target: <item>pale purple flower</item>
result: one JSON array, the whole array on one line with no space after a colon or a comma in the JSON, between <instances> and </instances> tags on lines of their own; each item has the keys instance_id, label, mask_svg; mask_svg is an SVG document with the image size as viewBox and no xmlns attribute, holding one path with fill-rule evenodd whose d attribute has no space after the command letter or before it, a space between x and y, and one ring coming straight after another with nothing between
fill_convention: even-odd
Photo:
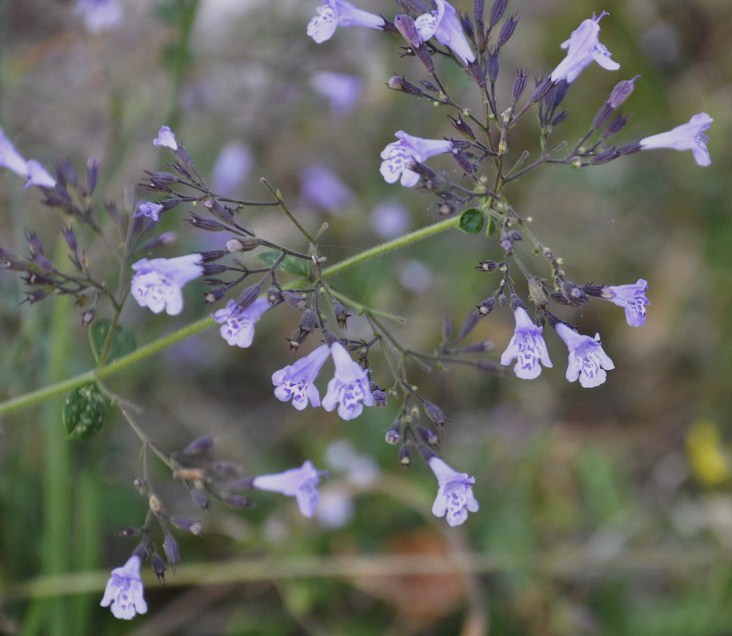
<instances>
[{"instance_id":1,"label":"pale purple flower","mask_svg":"<svg viewBox=\"0 0 732 636\"><path fill-rule=\"evenodd\" d=\"M165 208L162 204L146 201L141 201L138 205L133 217L146 217L157 223L159 219L159 213Z\"/></svg>"},{"instance_id":2,"label":"pale purple flower","mask_svg":"<svg viewBox=\"0 0 732 636\"><path fill-rule=\"evenodd\" d=\"M27 188L33 185L46 188L53 188L56 183L55 179L51 176L39 162L35 160L29 160L27 163L27 175L28 181L24 187Z\"/></svg>"},{"instance_id":3,"label":"pale purple flower","mask_svg":"<svg viewBox=\"0 0 732 636\"><path fill-rule=\"evenodd\" d=\"M412 187L418 183L420 175L409 167L415 162L422 163L432 156L452 151L453 145L451 141L427 139L412 136L400 130L395 133L399 141L388 144L380 155L383 160L379 170L387 183L394 183L400 179L403 186Z\"/></svg>"},{"instance_id":4,"label":"pale purple flower","mask_svg":"<svg viewBox=\"0 0 732 636\"><path fill-rule=\"evenodd\" d=\"M391 239L404 234L408 231L411 223L409 209L400 202L393 200L387 200L377 205L370 214L370 224L375 233L382 239Z\"/></svg>"},{"instance_id":5,"label":"pale purple flower","mask_svg":"<svg viewBox=\"0 0 732 636\"><path fill-rule=\"evenodd\" d=\"M689 122L678 126L669 131L641 139L640 144L642 150L665 148L682 151L691 150L698 166L708 166L712 163L706 144L710 139L704 132L710 128L713 119L706 113L699 113L690 118Z\"/></svg>"},{"instance_id":6,"label":"pale purple flower","mask_svg":"<svg viewBox=\"0 0 732 636\"><path fill-rule=\"evenodd\" d=\"M314 407L320 406L320 396L317 388L313 384L326 360L330 357L330 349L327 344L323 344L293 364L276 371L272 376L272 382L276 387L274 393L279 400L285 402L291 400L294 407L298 410L304 410L309 403Z\"/></svg>"},{"instance_id":7,"label":"pale purple flower","mask_svg":"<svg viewBox=\"0 0 732 636\"><path fill-rule=\"evenodd\" d=\"M317 489L320 477L323 473L315 468L309 459L299 468L292 469L279 473L255 477L252 484L256 489L278 492L287 496L296 497L299 510L303 516L308 518L312 517L318 504L319 496Z\"/></svg>"},{"instance_id":8,"label":"pale purple flower","mask_svg":"<svg viewBox=\"0 0 732 636\"><path fill-rule=\"evenodd\" d=\"M516 324L514 334L502 356L500 361L502 365L508 365L516 358L514 369L516 376L522 379L533 379L539 376L541 372L540 361L547 369L552 367L547 348L542 335L543 327L536 326L523 307L517 306L514 310Z\"/></svg>"},{"instance_id":9,"label":"pale purple flower","mask_svg":"<svg viewBox=\"0 0 732 636\"><path fill-rule=\"evenodd\" d=\"M438 41L452 50L462 61L466 65L475 60L475 55L467 39L456 11L453 6L445 0L435 0L438 10L419 16L415 21L415 25L422 41L426 41L435 36Z\"/></svg>"},{"instance_id":10,"label":"pale purple flower","mask_svg":"<svg viewBox=\"0 0 732 636\"><path fill-rule=\"evenodd\" d=\"M231 142L222 148L212 170L211 182L212 190L218 194L225 196L234 196L239 190L249 174L253 161L250 150L240 142Z\"/></svg>"},{"instance_id":11,"label":"pale purple flower","mask_svg":"<svg viewBox=\"0 0 732 636\"><path fill-rule=\"evenodd\" d=\"M579 379L580 384L585 388L592 388L604 383L606 379L606 370L611 370L615 368L611 359L606 355L601 346L599 334L593 338L580 334L563 323L558 323L555 328L558 335L563 339L569 350L568 366L566 377L568 381L573 382Z\"/></svg>"},{"instance_id":12,"label":"pale purple flower","mask_svg":"<svg viewBox=\"0 0 732 636\"><path fill-rule=\"evenodd\" d=\"M561 49L567 49L567 54L564 60L555 68L550 77L553 82L558 82L562 80L572 83L586 67L594 61L607 70L616 70L621 66L611 59L611 54L605 46L599 42L599 22L607 13L603 11L598 17L593 14L592 19L584 20L576 30L572 32L570 38L561 44Z\"/></svg>"},{"instance_id":13,"label":"pale purple flower","mask_svg":"<svg viewBox=\"0 0 732 636\"><path fill-rule=\"evenodd\" d=\"M333 171L321 164L315 163L304 169L300 176L301 194L306 201L335 215L342 213L352 200L354 194Z\"/></svg>"},{"instance_id":14,"label":"pale purple flower","mask_svg":"<svg viewBox=\"0 0 732 636\"><path fill-rule=\"evenodd\" d=\"M221 335L229 345L247 348L252 344L254 335L254 326L264 312L271 308L266 297L256 299L251 305L243 309L233 300L229 300L226 307L215 312L213 317L217 323L221 324L220 331Z\"/></svg>"},{"instance_id":15,"label":"pale purple flower","mask_svg":"<svg viewBox=\"0 0 732 636\"><path fill-rule=\"evenodd\" d=\"M175 135L169 127L164 125L160 129L157 136L153 141L153 145L157 147L166 147L174 151L178 150L178 144Z\"/></svg>"},{"instance_id":16,"label":"pale purple flower","mask_svg":"<svg viewBox=\"0 0 732 636\"><path fill-rule=\"evenodd\" d=\"M335 376L328 382L327 392L322 402L323 408L327 411L333 411L339 403L338 414L343 420L350 420L359 416L363 410L363 406L373 406L373 397L370 389L368 374L361 366L352 359L344 347L339 342L334 342L331 346L331 353L335 366Z\"/></svg>"},{"instance_id":17,"label":"pale purple flower","mask_svg":"<svg viewBox=\"0 0 732 636\"><path fill-rule=\"evenodd\" d=\"M329 100L331 111L335 114L342 114L352 110L357 102L361 92L362 84L362 80L358 77L354 75L334 72L323 71L314 74L310 79L310 83L314 90L325 98Z\"/></svg>"},{"instance_id":18,"label":"pale purple flower","mask_svg":"<svg viewBox=\"0 0 732 636\"><path fill-rule=\"evenodd\" d=\"M107 583L100 606L109 607L116 618L130 621L136 614L145 614L147 610L147 605L143 597L143 587L140 575L141 560L139 556L133 555L128 560L124 566L112 570L111 576Z\"/></svg>"},{"instance_id":19,"label":"pale purple flower","mask_svg":"<svg viewBox=\"0 0 732 636\"><path fill-rule=\"evenodd\" d=\"M177 315L182 311L183 307L182 287L190 281L202 275L204 271L201 254L196 253L175 258L141 259L132 265L132 269L136 272L131 282L131 293L141 307L147 307L152 311L157 314L165 310L168 315Z\"/></svg>"},{"instance_id":20,"label":"pale purple flower","mask_svg":"<svg viewBox=\"0 0 732 636\"><path fill-rule=\"evenodd\" d=\"M651 303L646 296L646 291L648 286L647 281L643 279L639 279L636 284L630 284L615 286L606 286L602 288L601 297L606 299L619 306L624 307L627 322L630 326L637 327L643 325L646 319L646 311L645 307Z\"/></svg>"},{"instance_id":21,"label":"pale purple flower","mask_svg":"<svg viewBox=\"0 0 732 636\"><path fill-rule=\"evenodd\" d=\"M118 25L121 21L123 16L123 12L118 0L78 0L74 9L74 13L83 17L85 28L91 33L98 34L111 29Z\"/></svg>"},{"instance_id":22,"label":"pale purple flower","mask_svg":"<svg viewBox=\"0 0 732 636\"><path fill-rule=\"evenodd\" d=\"M25 188L35 185L40 187L51 188L55 187L55 180L42 166L38 161L34 160L26 161L15 148L11 141L6 137L1 127L0 130L0 167L5 167L23 178L27 180Z\"/></svg>"},{"instance_id":23,"label":"pale purple flower","mask_svg":"<svg viewBox=\"0 0 732 636\"><path fill-rule=\"evenodd\" d=\"M454 470L439 457L433 456L428 462L438 481L438 492L432 508L432 513L438 517L446 516L447 523L452 527L463 524L467 520L468 512L475 512L479 511L479 506L472 492L472 486L475 482L475 478Z\"/></svg>"},{"instance_id":24,"label":"pale purple flower","mask_svg":"<svg viewBox=\"0 0 732 636\"><path fill-rule=\"evenodd\" d=\"M337 27L345 27L360 26L379 30L383 30L384 20L379 16L359 9L345 0L323 0L323 5L318 7L316 16L312 18L307 26L307 35L319 44L331 38Z\"/></svg>"}]
</instances>

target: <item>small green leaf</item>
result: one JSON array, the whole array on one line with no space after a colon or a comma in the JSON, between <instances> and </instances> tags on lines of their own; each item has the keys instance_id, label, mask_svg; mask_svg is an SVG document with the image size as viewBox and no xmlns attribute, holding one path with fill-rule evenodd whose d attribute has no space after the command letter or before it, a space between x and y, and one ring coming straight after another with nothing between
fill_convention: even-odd
<instances>
[{"instance_id":1,"label":"small green leaf","mask_svg":"<svg viewBox=\"0 0 732 636\"><path fill-rule=\"evenodd\" d=\"M295 275L306 277L309 275L309 262L291 255L287 255L280 264L279 268L288 273ZM281 255L281 251L276 250L264 252L257 254L258 259L268 266L272 266Z\"/></svg>"},{"instance_id":2,"label":"small green leaf","mask_svg":"<svg viewBox=\"0 0 732 636\"><path fill-rule=\"evenodd\" d=\"M459 229L467 233L475 234L481 230L484 224L484 218L482 213L478 210L474 208L471 208L466 210L461 214L459 222Z\"/></svg>"},{"instance_id":3,"label":"small green leaf","mask_svg":"<svg viewBox=\"0 0 732 636\"><path fill-rule=\"evenodd\" d=\"M76 388L67 395L62 410L62 418L68 439L88 439L94 436L103 426L108 406L108 402L95 383L89 383Z\"/></svg>"},{"instance_id":4,"label":"small green leaf","mask_svg":"<svg viewBox=\"0 0 732 636\"><path fill-rule=\"evenodd\" d=\"M487 225L486 232L486 236L490 236L494 235L496 231L496 226L494 218L490 218Z\"/></svg>"},{"instance_id":5,"label":"small green leaf","mask_svg":"<svg viewBox=\"0 0 732 636\"><path fill-rule=\"evenodd\" d=\"M115 328L112 336L109 351L105 362L109 362L133 352L136 348L136 343L133 334L118 324ZM111 325L111 321L106 319L99 319L92 323L89 329L89 333L90 345L96 361L98 362L103 349Z\"/></svg>"}]
</instances>

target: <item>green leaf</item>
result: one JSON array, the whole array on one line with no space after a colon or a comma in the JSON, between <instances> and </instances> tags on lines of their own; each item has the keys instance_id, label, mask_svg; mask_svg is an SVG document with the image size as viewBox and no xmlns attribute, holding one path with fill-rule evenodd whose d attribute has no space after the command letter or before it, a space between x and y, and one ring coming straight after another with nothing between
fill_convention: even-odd
<instances>
[{"instance_id":1,"label":"green leaf","mask_svg":"<svg viewBox=\"0 0 732 636\"><path fill-rule=\"evenodd\" d=\"M461 214L459 222L459 229L467 233L474 234L480 232L484 224L484 217L481 211L475 208L471 208L466 210Z\"/></svg>"},{"instance_id":2,"label":"green leaf","mask_svg":"<svg viewBox=\"0 0 732 636\"><path fill-rule=\"evenodd\" d=\"M494 235L496 231L496 226L494 218L490 218L487 225L486 232L486 236L490 236Z\"/></svg>"},{"instance_id":3,"label":"green leaf","mask_svg":"<svg viewBox=\"0 0 732 636\"><path fill-rule=\"evenodd\" d=\"M133 334L118 324L115 328L111 338L110 348L105 362L109 362L133 352L136 348L136 343ZM89 329L89 335L90 345L96 361L99 362L100 357L111 325L111 321L107 319L100 319L93 322Z\"/></svg>"},{"instance_id":4,"label":"green leaf","mask_svg":"<svg viewBox=\"0 0 732 636\"><path fill-rule=\"evenodd\" d=\"M78 440L91 438L102 428L107 412L108 402L95 383L88 383L73 390L66 397L62 410L62 418L68 439Z\"/></svg>"},{"instance_id":5,"label":"green leaf","mask_svg":"<svg viewBox=\"0 0 732 636\"><path fill-rule=\"evenodd\" d=\"M279 268L288 273L299 276L306 277L309 275L309 262L291 255L287 255L280 264ZM281 251L276 250L264 252L257 254L258 259L266 265L271 267L281 255Z\"/></svg>"}]
</instances>

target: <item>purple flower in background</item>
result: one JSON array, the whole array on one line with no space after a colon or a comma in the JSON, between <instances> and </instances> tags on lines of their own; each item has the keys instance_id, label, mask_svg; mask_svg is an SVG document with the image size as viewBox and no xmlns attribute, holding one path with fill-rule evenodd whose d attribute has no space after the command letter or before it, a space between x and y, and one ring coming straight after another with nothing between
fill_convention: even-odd
<instances>
[{"instance_id":1,"label":"purple flower in background","mask_svg":"<svg viewBox=\"0 0 732 636\"><path fill-rule=\"evenodd\" d=\"M352 110L360 95L362 86L362 80L358 77L354 75L341 73L323 71L314 74L310 80L310 84L316 92L328 99L330 103L331 111L336 114L342 114Z\"/></svg>"},{"instance_id":2,"label":"purple flower in background","mask_svg":"<svg viewBox=\"0 0 732 636\"><path fill-rule=\"evenodd\" d=\"M462 61L466 65L475 60L475 55L467 39L456 11L453 6L444 0L435 0L438 10L419 16L414 22L422 41L426 41L435 36L438 41L452 50Z\"/></svg>"},{"instance_id":3,"label":"purple flower in background","mask_svg":"<svg viewBox=\"0 0 732 636\"><path fill-rule=\"evenodd\" d=\"M301 195L308 202L335 215L342 213L354 196L351 191L332 170L320 164L312 164L301 172Z\"/></svg>"},{"instance_id":4,"label":"purple flower in background","mask_svg":"<svg viewBox=\"0 0 732 636\"><path fill-rule=\"evenodd\" d=\"M318 504L319 496L317 489L321 472L315 469L312 463L308 460L299 468L292 469L279 473L255 477L252 484L256 489L278 492L285 495L296 497L298 507L302 515L308 518L312 517Z\"/></svg>"},{"instance_id":5,"label":"purple flower in background","mask_svg":"<svg viewBox=\"0 0 732 636\"><path fill-rule=\"evenodd\" d=\"M646 291L648 286L647 281L643 279L639 279L636 284L629 284L617 286L606 286L602 288L601 297L606 299L617 305L625 308L626 319L629 325L635 327L643 325L646 319L646 312L645 307L651 303L646 296Z\"/></svg>"},{"instance_id":6,"label":"purple flower in background","mask_svg":"<svg viewBox=\"0 0 732 636\"><path fill-rule=\"evenodd\" d=\"M360 26L379 30L383 29L384 21L380 16L361 10L345 0L323 0L323 5L318 7L316 16L312 18L307 26L307 35L319 44L331 38L337 27L345 27Z\"/></svg>"},{"instance_id":7,"label":"purple flower in background","mask_svg":"<svg viewBox=\"0 0 732 636\"><path fill-rule=\"evenodd\" d=\"M157 136L153 141L153 145L157 147L166 147L174 151L178 149L177 141L175 135L169 127L164 125L160 129Z\"/></svg>"},{"instance_id":8,"label":"purple flower in background","mask_svg":"<svg viewBox=\"0 0 732 636\"><path fill-rule=\"evenodd\" d=\"M408 231L411 223L409 210L404 205L397 201L393 200L386 200L375 207L372 212L370 218L370 224L375 233L382 239L391 239L402 235Z\"/></svg>"},{"instance_id":9,"label":"purple flower in background","mask_svg":"<svg viewBox=\"0 0 732 636\"><path fill-rule=\"evenodd\" d=\"M438 517L446 516L447 523L452 527L463 524L467 520L468 512L475 512L479 511L479 506L472 492L472 486L475 482L475 477L469 477L467 473L461 473L454 470L439 457L433 456L428 462L438 481L438 492L432 508L432 513Z\"/></svg>"},{"instance_id":10,"label":"purple flower in background","mask_svg":"<svg viewBox=\"0 0 732 636\"><path fill-rule=\"evenodd\" d=\"M111 29L119 24L123 16L123 12L118 0L78 0L74 9L74 13L83 17L86 30L91 33L98 34Z\"/></svg>"},{"instance_id":11,"label":"purple flower in background","mask_svg":"<svg viewBox=\"0 0 732 636\"><path fill-rule=\"evenodd\" d=\"M330 357L330 349L327 344L323 344L306 356L298 360L293 364L276 371L272 376L272 382L276 387L274 393L279 400L285 402L291 400L294 407L298 410L304 410L309 403L314 407L320 406L320 396L318 390L313 383L325 362Z\"/></svg>"},{"instance_id":12,"label":"purple flower in background","mask_svg":"<svg viewBox=\"0 0 732 636\"><path fill-rule=\"evenodd\" d=\"M331 353L335 366L335 376L328 382L327 392L323 400L322 405L325 410L331 412L339 403L338 414L343 420L350 420L356 418L362 413L364 405L373 407L373 397L370 389L368 374L361 366L352 359L344 347L339 342L334 342L331 346Z\"/></svg>"},{"instance_id":13,"label":"purple flower in background","mask_svg":"<svg viewBox=\"0 0 732 636\"><path fill-rule=\"evenodd\" d=\"M159 213L165 208L162 204L146 201L141 201L138 205L133 217L146 217L157 223L159 219Z\"/></svg>"},{"instance_id":14,"label":"purple flower in background","mask_svg":"<svg viewBox=\"0 0 732 636\"><path fill-rule=\"evenodd\" d=\"M128 560L125 565L112 571L111 576L107 583L100 606L109 607L116 618L126 620L132 619L137 613L142 614L147 613L147 605L143 597L143 587L140 575L141 558L134 554Z\"/></svg>"},{"instance_id":15,"label":"purple flower in background","mask_svg":"<svg viewBox=\"0 0 732 636\"><path fill-rule=\"evenodd\" d=\"M516 358L514 369L516 376L522 379L533 379L539 376L541 372L540 361L547 369L552 367L547 348L542 335L543 327L536 326L523 307L517 306L514 310L516 324L514 334L502 356L500 361L502 365L508 365Z\"/></svg>"},{"instance_id":16,"label":"purple flower in background","mask_svg":"<svg viewBox=\"0 0 732 636\"><path fill-rule=\"evenodd\" d=\"M558 323L555 328L557 333L563 340L567 346L569 351L568 368L566 374L567 381L573 382L579 379L580 384L585 388L593 388L605 382L606 378L606 370L615 369L613 361L603 351L598 333L594 338L580 334L563 323Z\"/></svg>"},{"instance_id":17,"label":"purple flower in background","mask_svg":"<svg viewBox=\"0 0 732 636\"><path fill-rule=\"evenodd\" d=\"M132 265L132 269L136 272L131 282L131 293L141 307L147 307L152 311L157 314L165 310L168 315L177 315L182 311L183 307L182 287L188 282L202 275L204 271L201 254L196 253L175 258L141 259Z\"/></svg>"},{"instance_id":18,"label":"purple flower in background","mask_svg":"<svg viewBox=\"0 0 732 636\"><path fill-rule=\"evenodd\" d=\"M15 148L11 141L6 137L1 127L0 130L0 167L5 167L23 178L27 180L25 188L35 185L40 187L51 188L55 187L55 180L41 165L38 161L34 160L26 161Z\"/></svg>"},{"instance_id":19,"label":"purple flower in background","mask_svg":"<svg viewBox=\"0 0 732 636\"><path fill-rule=\"evenodd\" d=\"M215 312L213 317L217 323L221 324L220 331L221 335L229 345L247 348L252 344L254 335L254 326L264 312L271 308L266 297L256 299L251 305L243 309L233 300L229 300L226 307Z\"/></svg>"},{"instance_id":20,"label":"purple flower in background","mask_svg":"<svg viewBox=\"0 0 732 636\"><path fill-rule=\"evenodd\" d=\"M409 167L415 162L423 163L427 159L435 155L452 151L453 146L452 142L445 140L437 140L414 137L400 130L395 133L399 141L388 144L380 155L383 160L380 167L380 171L387 183L394 183L400 179L403 186L412 187L418 183L420 175Z\"/></svg>"},{"instance_id":21,"label":"purple flower in background","mask_svg":"<svg viewBox=\"0 0 732 636\"><path fill-rule=\"evenodd\" d=\"M704 132L710 128L713 119L706 113L700 113L691 117L690 121L674 128L669 131L641 139L640 144L642 150L665 148L682 151L691 149L698 166L708 166L712 163L706 144L710 139Z\"/></svg>"},{"instance_id":22,"label":"purple flower in background","mask_svg":"<svg viewBox=\"0 0 732 636\"><path fill-rule=\"evenodd\" d=\"M218 194L225 196L234 196L238 192L249 173L252 165L252 155L248 148L240 142L231 142L222 149L212 169L212 190Z\"/></svg>"},{"instance_id":23,"label":"purple flower in background","mask_svg":"<svg viewBox=\"0 0 732 636\"><path fill-rule=\"evenodd\" d=\"M594 61L607 70L616 70L620 68L619 64L611 59L611 54L605 46L599 42L599 21L608 13L603 11L600 15L583 21L577 29L573 31L569 39L560 45L562 49L567 49L567 54L565 58L554 70L551 75L551 81L556 82L563 80L572 83L586 67Z\"/></svg>"}]
</instances>

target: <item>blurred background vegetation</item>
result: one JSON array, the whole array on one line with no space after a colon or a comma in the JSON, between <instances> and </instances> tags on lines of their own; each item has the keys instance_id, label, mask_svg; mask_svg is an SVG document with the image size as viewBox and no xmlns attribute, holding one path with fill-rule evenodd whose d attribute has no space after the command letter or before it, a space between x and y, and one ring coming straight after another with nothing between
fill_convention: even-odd
<instances>
[{"instance_id":1,"label":"blurred background vegetation","mask_svg":"<svg viewBox=\"0 0 732 636\"><path fill-rule=\"evenodd\" d=\"M275 472L309 459L330 470L318 520L304 521L291 500L260 495L254 510L198 512L185 491L161 469L151 476L169 511L204 519L204 538L178 536L184 561L163 587L145 572L148 615L125 624L97 605L110 568L123 564L134 544L115 531L142 523L147 505L131 484L140 475L139 442L118 415L90 442L66 442L56 400L4 418L0 437L0 634L362 635L373 634L720 636L732 634L732 466L730 458L732 265L731 181L725 176L731 154L732 5L726 0L513 1L522 19L501 63L506 88L518 66L545 73L562 59L558 46L591 11L609 10L601 37L622 67L616 74L591 66L575 84L566 102L571 114L556 135L579 138L617 80L642 75L626 108L633 116L620 137L630 140L667 130L703 110L713 115L710 168L700 170L689 153L647 152L584 171L553 165L517 183L506 193L520 212L535 218L535 232L564 259L570 279L614 285L647 278L651 303L646 326L631 330L618 307L596 303L561 316L599 333L616 367L602 387L588 391L564 380L565 347L554 337L547 338L555 367L531 383L456 370L419 378L421 389L451 417L442 453L450 464L475 476L481 511L455 530L430 515L435 479L421 462L406 472L383 440L397 404L346 423L318 409L300 413L272 398L270 373L289 362L285 340L295 326L284 312L259 323L253 348L233 351L211 329L109 380L110 387L145 408L142 424L154 440L170 451L205 433L216 435L220 457L244 464L252 474ZM381 240L371 212L384 202L404 205L410 230L438 219L431 196L382 182L378 154L400 127L417 136L437 138L453 134L443 111L386 89L383 82L396 71L415 81L423 76L415 60L399 60L397 38L361 29L344 29L319 47L304 35L317 1L128 0L122 24L100 35L88 34L67 0L1 0L0 5L0 124L20 151L49 165L67 155L80 170L92 153L103 159L99 199L134 203L142 170L160 168L165 160L150 143L162 123L172 126L204 174L210 174L223 147L234 142L247 149L252 165L238 195L263 199L262 174L278 186L309 228L329 221L327 256L331 264ZM355 299L411 319L399 337L427 350L437 345L443 315L460 321L493 287L473 266L501 252L482 238L453 232L393 254L336 280ZM64 301L25 305L18 280L8 273L0 276L0 399L11 397L94 366L78 316ZM12 174L0 174L0 238L20 250L29 227L53 246L59 223ZM362 98L352 112L335 114L309 82L321 70L354 74L363 80ZM207 313L191 289L184 315L168 319L129 305L122 318L142 344ZM302 193L301 174L315 162L335 172L351 192L337 210L324 210ZM476 335L494 340L498 357L513 331L512 315L503 309L480 323ZM254 222L258 232L300 248L301 240L274 210ZM166 256L214 246L209 237L181 228L178 217L165 222L180 237ZM448 72L448 81L467 104L475 100L464 77ZM513 148L536 148L531 124L512 139ZM392 2L360 2L364 9L393 16ZM354 318L349 333L356 338L362 327ZM104 261L102 245L89 256Z\"/></svg>"}]
</instances>

